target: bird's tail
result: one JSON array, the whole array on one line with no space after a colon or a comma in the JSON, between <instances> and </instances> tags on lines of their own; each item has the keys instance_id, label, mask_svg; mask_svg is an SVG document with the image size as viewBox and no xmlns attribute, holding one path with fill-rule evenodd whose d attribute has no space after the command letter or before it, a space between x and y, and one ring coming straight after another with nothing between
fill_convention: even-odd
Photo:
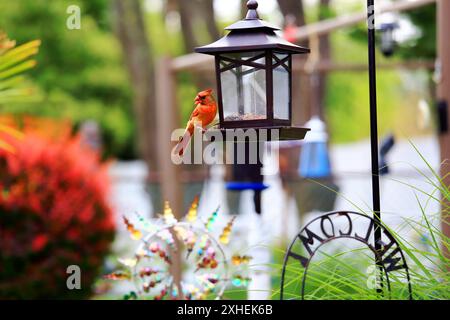
<instances>
[{"instance_id":1,"label":"bird's tail","mask_svg":"<svg viewBox=\"0 0 450 320\"><path fill-rule=\"evenodd\" d=\"M194 127L193 123L189 122L183 135L180 139L176 146L174 150L174 153L179 155L180 157L183 156L184 152L186 149L194 132Z\"/></svg>"}]
</instances>

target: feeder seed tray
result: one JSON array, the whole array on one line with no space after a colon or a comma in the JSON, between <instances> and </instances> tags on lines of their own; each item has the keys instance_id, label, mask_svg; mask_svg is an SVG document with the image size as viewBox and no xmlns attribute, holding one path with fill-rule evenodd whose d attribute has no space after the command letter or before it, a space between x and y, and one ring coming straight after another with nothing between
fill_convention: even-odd
<instances>
[{"instance_id":1,"label":"feeder seed tray","mask_svg":"<svg viewBox=\"0 0 450 320\"><path fill-rule=\"evenodd\" d=\"M233 114L226 117L225 118L224 120L227 121L237 121L256 120L261 120L266 119L266 116L264 115L249 113L245 113L247 114Z\"/></svg>"}]
</instances>

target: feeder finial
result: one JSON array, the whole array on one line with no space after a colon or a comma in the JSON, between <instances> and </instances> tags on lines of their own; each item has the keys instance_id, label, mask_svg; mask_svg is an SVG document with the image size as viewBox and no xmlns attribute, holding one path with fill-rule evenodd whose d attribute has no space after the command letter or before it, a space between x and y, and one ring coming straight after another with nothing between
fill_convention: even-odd
<instances>
[{"instance_id":1,"label":"feeder finial","mask_svg":"<svg viewBox=\"0 0 450 320\"><path fill-rule=\"evenodd\" d=\"M259 19L259 16L257 12L258 4L259 3L255 0L249 0L247 3L248 12L246 18L246 20L254 20Z\"/></svg>"}]
</instances>

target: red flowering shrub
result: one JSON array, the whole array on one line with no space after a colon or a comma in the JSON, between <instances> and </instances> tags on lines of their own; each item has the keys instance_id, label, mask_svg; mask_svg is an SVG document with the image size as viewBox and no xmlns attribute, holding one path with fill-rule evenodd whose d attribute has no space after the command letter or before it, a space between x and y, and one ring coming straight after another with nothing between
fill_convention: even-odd
<instances>
[{"instance_id":1,"label":"red flowering shrub","mask_svg":"<svg viewBox=\"0 0 450 320\"><path fill-rule=\"evenodd\" d=\"M114 235L114 226L112 212L106 201L108 183L106 166L100 165L96 154L80 146L78 139L72 139L62 142L50 142L38 137L28 135L22 141L7 140L15 149L14 154L0 149L0 298L23 298L27 299L40 298L46 299L83 298L89 296L93 282L98 275L105 255L107 254ZM81 290L69 290L66 284L67 276L66 270L69 265L78 265L81 270Z\"/></svg>"}]
</instances>

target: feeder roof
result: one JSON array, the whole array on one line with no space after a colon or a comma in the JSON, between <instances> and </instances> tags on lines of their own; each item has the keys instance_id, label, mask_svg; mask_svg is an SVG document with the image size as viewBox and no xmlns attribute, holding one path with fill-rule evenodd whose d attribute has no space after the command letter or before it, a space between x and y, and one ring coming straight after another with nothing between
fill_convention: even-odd
<instances>
[{"instance_id":1,"label":"feeder roof","mask_svg":"<svg viewBox=\"0 0 450 320\"><path fill-rule=\"evenodd\" d=\"M262 50L271 49L278 50L294 54L309 53L310 49L293 44L283 38L275 32L281 29L260 19L257 12L258 2L251 0L246 4L249 10L245 19L237 22L225 28L231 32L217 41L208 45L196 48L195 51L199 53L210 54L214 55L219 53Z\"/></svg>"}]
</instances>

